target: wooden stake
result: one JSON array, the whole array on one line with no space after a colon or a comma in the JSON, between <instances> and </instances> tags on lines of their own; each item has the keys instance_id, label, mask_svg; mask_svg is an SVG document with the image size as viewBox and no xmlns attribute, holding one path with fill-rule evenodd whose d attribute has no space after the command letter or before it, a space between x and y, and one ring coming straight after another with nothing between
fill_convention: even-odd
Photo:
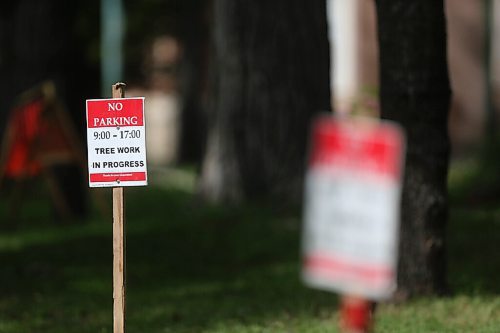
<instances>
[{"instance_id":1,"label":"wooden stake","mask_svg":"<svg viewBox=\"0 0 500 333\"><path fill-rule=\"evenodd\" d=\"M125 302L126 298L125 269L125 226L124 203L124 191L123 187L114 187L113 190L113 293L114 333L125 333ZM124 89L125 85L124 83L117 83L112 86L112 98L118 98L125 97Z\"/></svg>"}]
</instances>

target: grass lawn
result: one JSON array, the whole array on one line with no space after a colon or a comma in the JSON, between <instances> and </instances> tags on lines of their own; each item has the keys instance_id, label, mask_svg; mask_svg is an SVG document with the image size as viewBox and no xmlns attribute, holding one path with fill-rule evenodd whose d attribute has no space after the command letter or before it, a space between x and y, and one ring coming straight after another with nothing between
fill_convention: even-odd
<instances>
[{"instance_id":1,"label":"grass lawn","mask_svg":"<svg viewBox=\"0 0 500 333\"><path fill-rule=\"evenodd\" d=\"M203 206L199 204L186 184L173 183L159 177L161 186L127 189L127 332L226 332L230 333L271 332L338 332L337 295L305 288L300 279L299 251L301 222L298 214L286 213L276 208L249 206L241 208ZM77 332L112 333L112 240L111 217L104 217L96 211L87 222L64 225L53 222L45 201L36 195L25 204L25 210L14 231L0 226L0 333L34 332L68 333ZM500 204L469 204L460 199L454 199L449 228L450 280L455 292L453 297L441 299L427 298L414 300L404 305L383 304L377 309L376 332L500 332ZM452 175L452 190L462 194L466 191L466 172L458 169ZM111 196L108 190L104 198L111 203ZM5 216L5 203L1 212Z\"/></svg>"}]
</instances>

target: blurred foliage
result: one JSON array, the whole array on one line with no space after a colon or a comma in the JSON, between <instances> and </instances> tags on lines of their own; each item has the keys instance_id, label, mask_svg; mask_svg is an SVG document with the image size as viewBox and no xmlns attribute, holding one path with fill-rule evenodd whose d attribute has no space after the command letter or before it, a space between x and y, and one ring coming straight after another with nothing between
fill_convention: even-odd
<instances>
[{"instance_id":1,"label":"blurred foliage","mask_svg":"<svg viewBox=\"0 0 500 333\"><path fill-rule=\"evenodd\" d=\"M380 117L379 92L378 86L370 86L366 85L368 86L363 86L360 92L353 101L350 112L354 115L372 117L376 118Z\"/></svg>"}]
</instances>

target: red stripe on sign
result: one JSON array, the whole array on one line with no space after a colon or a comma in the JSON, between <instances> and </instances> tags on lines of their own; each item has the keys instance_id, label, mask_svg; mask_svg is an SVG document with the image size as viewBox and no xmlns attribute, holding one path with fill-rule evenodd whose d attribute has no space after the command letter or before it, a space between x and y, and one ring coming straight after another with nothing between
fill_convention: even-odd
<instances>
[{"instance_id":1,"label":"red stripe on sign","mask_svg":"<svg viewBox=\"0 0 500 333\"><path fill-rule=\"evenodd\" d=\"M131 172L129 173L98 173L90 174L90 183L103 182L114 182L118 180L123 181L146 181L146 172Z\"/></svg>"},{"instance_id":2,"label":"red stripe on sign","mask_svg":"<svg viewBox=\"0 0 500 333\"><path fill-rule=\"evenodd\" d=\"M313 168L317 166L328 168L343 169L393 178L399 178L402 164L401 159L404 148L404 137L402 131L396 126L383 123L372 123L368 125L360 121L343 121L328 117L321 117L314 123L312 142L312 149L310 157L310 164Z\"/></svg>"},{"instance_id":3,"label":"red stripe on sign","mask_svg":"<svg viewBox=\"0 0 500 333\"><path fill-rule=\"evenodd\" d=\"M304 264L306 269L312 273L321 275L327 278L335 279L333 280L348 278L354 280L362 280L370 284L376 285L383 284L394 277L394 271L388 267L357 263L346 260L335 256L316 255L312 255L305 258Z\"/></svg>"},{"instance_id":4,"label":"red stripe on sign","mask_svg":"<svg viewBox=\"0 0 500 333\"><path fill-rule=\"evenodd\" d=\"M111 99L91 100L87 100L87 128L113 127L136 126L143 126L144 122L144 98L129 98Z\"/></svg>"}]
</instances>

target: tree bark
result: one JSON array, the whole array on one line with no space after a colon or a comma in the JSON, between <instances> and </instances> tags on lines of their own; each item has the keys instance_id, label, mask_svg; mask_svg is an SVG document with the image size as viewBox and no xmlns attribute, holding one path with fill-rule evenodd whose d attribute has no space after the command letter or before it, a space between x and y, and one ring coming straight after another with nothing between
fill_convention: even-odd
<instances>
[{"instance_id":1,"label":"tree bark","mask_svg":"<svg viewBox=\"0 0 500 333\"><path fill-rule=\"evenodd\" d=\"M329 67L329 52L326 17L326 2L299 0L290 1L280 0L275 1L213 0L213 32L208 117L208 137L200 184L201 193L209 199L235 201L246 198L278 197L289 203L300 201L310 120L318 111L330 110Z\"/></svg>"},{"instance_id":2,"label":"tree bark","mask_svg":"<svg viewBox=\"0 0 500 333\"><path fill-rule=\"evenodd\" d=\"M446 41L446 27L443 0L421 0L417 1L393 0L376 0L380 53L380 93L382 118L394 120L402 124L407 134L406 174L404 179L402 203L402 222L400 240L400 257L398 273L399 287L398 296L405 298L415 295L434 294L442 294L448 291L446 271L445 234L448 213L447 190L447 177L450 147L447 125L451 94L447 66Z\"/></svg>"}]
</instances>

